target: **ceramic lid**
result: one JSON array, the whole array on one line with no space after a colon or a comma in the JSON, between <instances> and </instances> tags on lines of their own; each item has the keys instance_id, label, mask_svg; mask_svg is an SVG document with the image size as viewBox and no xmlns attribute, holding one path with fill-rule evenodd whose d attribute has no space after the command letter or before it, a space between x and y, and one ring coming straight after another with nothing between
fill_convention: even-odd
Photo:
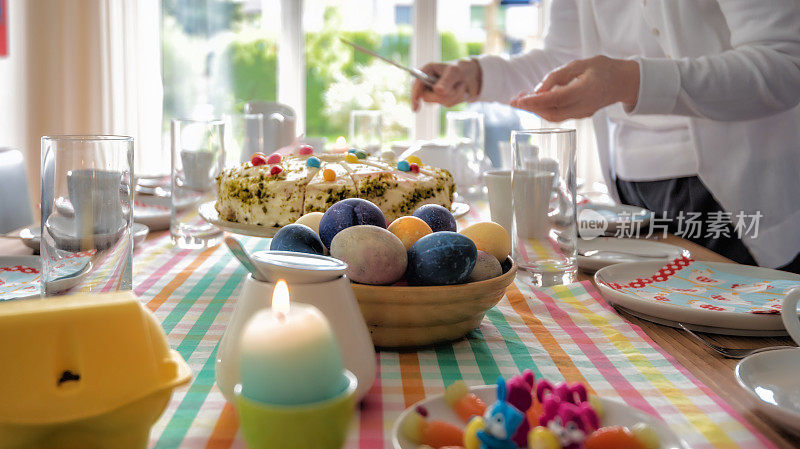
<instances>
[{"instance_id":1,"label":"ceramic lid","mask_svg":"<svg viewBox=\"0 0 800 449\"><path fill-rule=\"evenodd\" d=\"M283 251L259 251L250 255L253 262L268 281L273 283L280 279L284 279L291 284L308 284L326 282L336 279L344 275L348 265L340 260L330 257L311 254Z\"/></svg>"}]
</instances>

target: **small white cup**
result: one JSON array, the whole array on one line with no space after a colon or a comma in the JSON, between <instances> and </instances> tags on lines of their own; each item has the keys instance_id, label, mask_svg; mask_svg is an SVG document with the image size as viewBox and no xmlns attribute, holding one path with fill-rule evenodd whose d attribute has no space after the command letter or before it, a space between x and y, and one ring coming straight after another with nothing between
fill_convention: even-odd
<instances>
[{"instance_id":1,"label":"small white cup","mask_svg":"<svg viewBox=\"0 0 800 449\"><path fill-rule=\"evenodd\" d=\"M782 320L787 331L794 341L800 346L800 321L797 312L798 301L800 301L800 287L795 287L789 290L782 303L781 314Z\"/></svg>"},{"instance_id":2,"label":"small white cup","mask_svg":"<svg viewBox=\"0 0 800 449\"><path fill-rule=\"evenodd\" d=\"M490 170L483 173L484 182L487 188L491 219L505 228L510 234L511 230L512 216L511 177L511 170Z\"/></svg>"}]
</instances>

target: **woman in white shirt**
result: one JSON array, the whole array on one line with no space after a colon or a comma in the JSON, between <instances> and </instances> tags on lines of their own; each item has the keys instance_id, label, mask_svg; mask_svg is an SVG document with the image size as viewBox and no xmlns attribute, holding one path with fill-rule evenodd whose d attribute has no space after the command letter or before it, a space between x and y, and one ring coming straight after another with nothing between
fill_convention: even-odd
<instances>
[{"instance_id":1,"label":"woman in white shirt","mask_svg":"<svg viewBox=\"0 0 800 449\"><path fill-rule=\"evenodd\" d=\"M430 63L421 69L440 78L432 89L415 81L411 100L416 111L421 100L451 106L463 101L499 101L530 111L552 122L592 116L604 174L611 190L621 201L664 213L671 230L737 261L800 272L800 56L800 3L796 0L606 0L600 1L552 0L549 29L542 48L510 59L490 55L449 63ZM703 223L699 233L685 231L688 218ZM720 231L719 221L730 222Z\"/></svg>"}]
</instances>

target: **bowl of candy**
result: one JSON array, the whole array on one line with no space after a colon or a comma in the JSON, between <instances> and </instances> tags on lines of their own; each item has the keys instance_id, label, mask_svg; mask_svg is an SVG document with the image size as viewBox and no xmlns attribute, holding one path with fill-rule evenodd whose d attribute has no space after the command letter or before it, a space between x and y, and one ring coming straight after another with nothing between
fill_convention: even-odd
<instances>
[{"instance_id":1,"label":"bowl of candy","mask_svg":"<svg viewBox=\"0 0 800 449\"><path fill-rule=\"evenodd\" d=\"M501 376L496 385L466 386L462 380L448 386L443 394L428 397L407 408L395 422L391 432L393 449L415 449L427 446L434 448L447 447L482 448L609 449L631 448L650 449L664 448L685 449L689 447L685 440L673 432L666 423L646 413L616 400L594 396L583 383L552 383L546 379L536 379L530 369L505 381Z\"/></svg>"}]
</instances>

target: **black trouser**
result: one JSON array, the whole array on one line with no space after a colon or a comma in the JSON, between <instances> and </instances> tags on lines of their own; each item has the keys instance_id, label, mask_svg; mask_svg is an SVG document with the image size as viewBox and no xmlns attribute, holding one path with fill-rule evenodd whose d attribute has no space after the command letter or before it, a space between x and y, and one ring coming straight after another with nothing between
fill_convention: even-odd
<instances>
[{"instance_id":1,"label":"black trouser","mask_svg":"<svg viewBox=\"0 0 800 449\"><path fill-rule=\"evenodd\" d=\"M728 224L728 236L720 235L716 238L707 235L709 219L709 213L725 212L698 177L692 176L656 181L635 182L617 179L616 184L622 203L645 208L654 212L657 217L665 219L662 223L667 224L669 232L677 234L679 230L679 213L683 212L684 216L689 213L702 213L699 221L701 230L699 237L687 235L681 236L739 263L751 265L758 265L749 251L739 238L732 226ZM793 261L779 269L800 274L800 253Z\"/></svg>"}]
</instances>

